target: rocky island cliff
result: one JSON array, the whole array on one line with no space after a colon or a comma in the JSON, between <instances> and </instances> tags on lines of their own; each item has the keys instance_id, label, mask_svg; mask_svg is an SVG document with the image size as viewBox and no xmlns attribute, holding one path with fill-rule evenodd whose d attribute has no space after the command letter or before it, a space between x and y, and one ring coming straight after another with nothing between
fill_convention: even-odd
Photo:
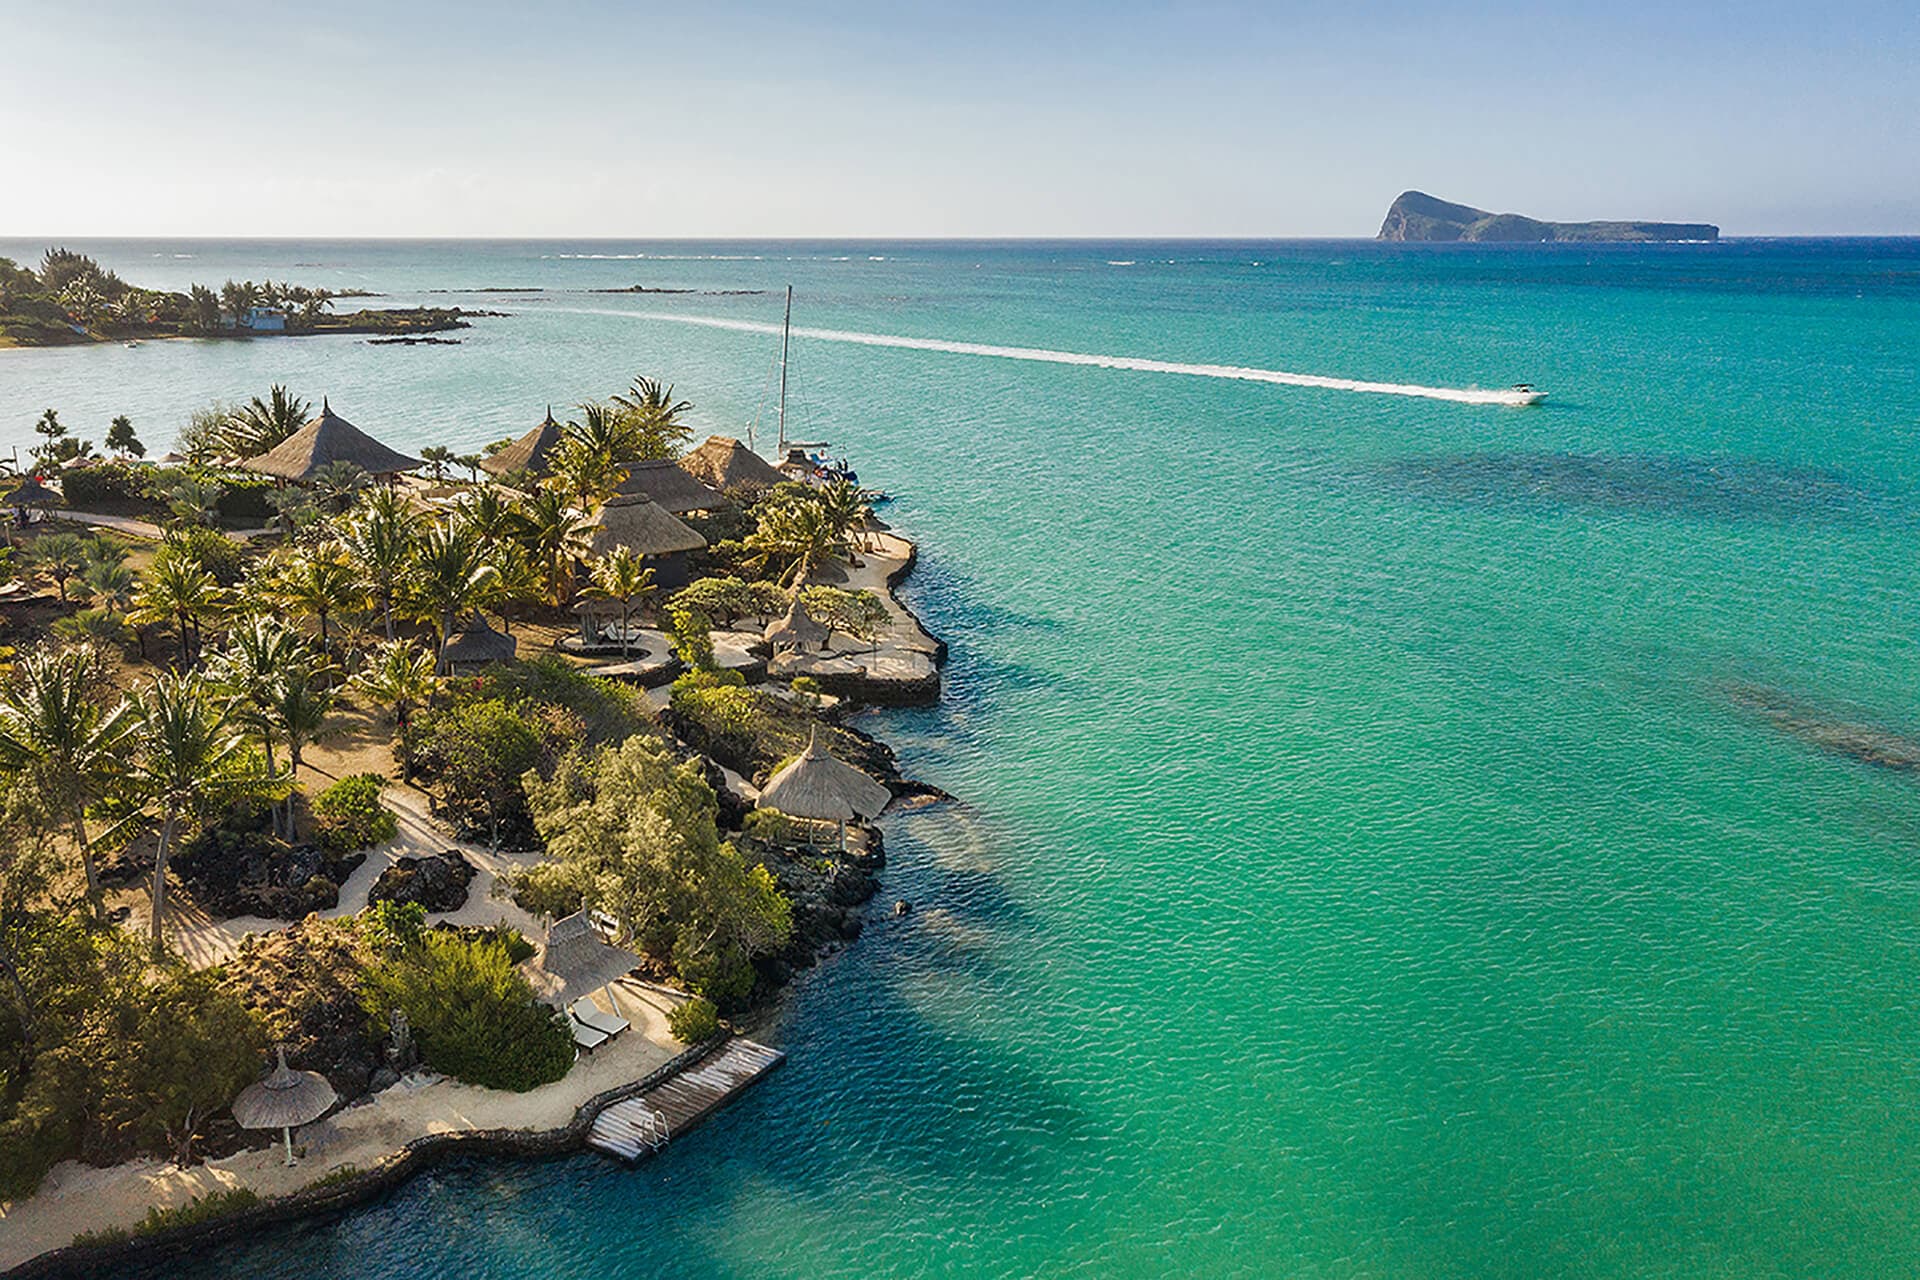
<instances>
[{"instance_id":1,"label":"rocky island cliff","mask_svg":"<svg viewBox=\"0 0 1920 1280\"><path fill-rule=\"evenodd\" d=\"M1623 221L1600 221L1573 223L1548 222L1510 213L1498 214L1464 205L1448 202L1419 191L1405 191L1392 203L1378 234L1378 240L1416 242L1609 242L1632 243L1718 240L1719 228L1712 224Z\"/></svg>"}]
</instances>

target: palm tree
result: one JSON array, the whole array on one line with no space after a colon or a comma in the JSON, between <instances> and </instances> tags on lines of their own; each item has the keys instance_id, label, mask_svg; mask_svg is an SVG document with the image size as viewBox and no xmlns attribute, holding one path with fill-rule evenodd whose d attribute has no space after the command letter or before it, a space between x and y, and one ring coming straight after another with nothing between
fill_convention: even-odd
<instances>
[{"instance_id":1,"label":"palm tree","mask_svg":"<svg viewBox=\"0 0 1920 1280\"><path fill-rule=\"evenodd\" d=\"M155 960L163 956L167 863L183 825L200 817L215 805L275 796L286 780L264 770L246 748L244 739L233 722L233 700L216 694L199 673L162 674L150 690L134 699L130 774L136 796L159 809L162 819L152 890L151 940Z\"/></svg>"},{"instance_id":2,"label":"palm tree","mask_svg":"<svg viewBox=\"0 0 1920 1280\"><path fill-rule=\"evenodd\" d=\"M219 502L225 491L225 487L210 479L190 476L181 479L166 490L169 512L175 520L186 524L212 527L217 524Z\"/></svg>"},{"instance_id":3,"label":"palm tree","mask_svg":"<svg viewBox=\"0 0 1920 1280\"><path fill-rule=\"evenodd\" d=\"M347 460L336 460L317 469L311 479L311 485L319 501L332 514L343 513L351 507L357 495L372 483L372 478L359 465Z\"/></svg>"},{"instance_id":4,"label":"palm tree","mask_svg":"<svg viewBox=\"0 0 1920 1280\"><path fill-rule=\"evenodd\" d=\"M387 707L393 719L403 780L411 778L413 765L409 732L413 712L429 702L438 686L434 656L407 642L389 641L378 648L366 667L355 678L355 684L375 701Z\"/></svg>"},{"instance_id":5,"label":"palm tree","mask_svg":"<svg viewBox=\"0 0 1920 1280\"><path fill-rule=\"evenodd\" d=\"M758 527L744 540L757 554L754 561L762 567L775 557L788 560L787 568L778 576L781 585L799 587L823 567L846 562L848 549L844 534L836 529L817 501L803 500L769 505L761 510Z\"/></svg>"},{"instance_id":6,"label":"palm tree","mask_svg":"<svg viewBox=\"0 0 1920 1280\"><path fill-rule=\"evenodd\" d=\"M525 522L514 502L497 487L487 486L475 490L464 496L455 508L457 520L477 538L488 544L502 544L518 536L525 529Z\"/></svg>"},{"instance_id":7,"label":"palm tree","mask_svg":"<svg viewBox=\"0 0 1920 1280\"><path fill-rule=\"evenodd\" d=\"M340 543L327 543L293 555L279 555L263 581L269 596L297 613L315 618L321 649L326 650L330 644L329 618L364 606L368 595L356 567Z\"/></svg>"},{"instance_id":8,"label":"palm tree","mask_svg":"<svg viewBox=\"0 0 1920 1280\"><path fill-rule=\"evenodd\" d=\"M284 385L273 384L266 401L256 396L231 414L224 425L220 442L225 451L244 458L267 452L303 427L311 416L311 404L293 395ZM252 303L249 298L234 312L237 317ZM226 293L223 288L222 299L226 303Z\"/></svg>"},{"instance_id":9,"label":"palm tree","mask_svg":"<svg viewBox=\"0 0 1920 1280\"><path fill-rule=\"evenodd\" d=\"M63 532L44 535L35 542L32 549L32 559L55 583L62 603L67 600L67 582L83 572L87 564L87 539L80 534Z\"/></svg>"},{"instance_id":10,"label":"palm tree","mask_svg":"<svg viewBox=\"0 0 1920 1280\"><path fill-rule=\"evenodd\" d=\"M275 770L274 726L269 712L281 673L313 664L315 657L310 641L276 617L256 613L234 625L228 633L226 647L213 664L212 678L227 692L237 699L236 716L259 732L264 756L269 771Z\"/></svg>"},{"instance_id":11,"label":"palm tree","mask_svg":"<svg viewBox=\"0 0 1920 1280\"><path fill-rule=\"evenodd\" d=\"M431 479L437 483L444 480L447 467L455 461L456 456L451 448L444 446L430 446L420 450L421 458L427 465Z\"/></svg>"},{"instance_id":12,"label":"palm tree","mask_svg":"<svg viewBox=\"0 0 1920 1280\"><path fill-rule=\"evenodd\" d=\"M563 430L563 443L577 443L581 448L604 457L608 463L619 466L641 459L642 438L639 424L621 405L587 402L579 406L584 422L569 421Z\"/></svg>"},{"instance_id":13,"label":"palm tree","mask_svg":"<svg viewBox=\"0 0 1920 1280\"><path fill-rule=\"evenodd\" d=\"M531 550L546 571L550 601L556 605L564 603L571 563L586 553L589 543L587 519L567 503L563 495L552 490L542 490L531 497L523 507L528 530L527 541Z\"/></svg>"},{"instance_id":14,"label":"palm tree","mask_svg":"<svg viewBox=\"0 0 1920 1280\"><path fill-rule=\"evenodd\" d=\"M817 501L828 524L851 546L858 546L864 539L855 535L863 535L873 515L872 505L874 494L850 481L841 479L832 481L818 491Z\"/></svg>"},{"instance_id":15,"label":"palm tree","mask_svg":"<svg viewBox=\"0 0 1920 1280\"><path fill-rule=\"evenodd\" d=\"M271 687L271 695L266 708L266 720L282 736L288 748L289 774L293 784L286 799L284 834L290 840L297 838L294 792L298 790L298 776L305 746L319 736L339 697L327 683L333 668L316 664L302 663L283 670Z\"/></svg>"},{"instance_id":16,"label":"palm tree","mask_svg":"<svg viewBox=\"0 0 1920 1280\"><path fill-rule=\"evenodd\" d=\"M108 612L116 616L123 614L131 607L136 592L137 578L134 571L122 563L92 562L87 565L80 576L81 587L89 597Z\"/></svg>"},{"instance_id":17,"label":"palm tree","mask_svg":"<svg viewBox=\"0 0 1920 1280\"><path fill-rule=\"evenodd\" d=\"M180 661L183 666L190 664L199 642L201 622L219 615L225 605L226 595L211 574L183 555L163 555L157 558L146 574L134 598L135 608L129 620L137 626L155 622L174 621L180 637Z\"/></svg>"},{"instance_id":18,"label":"palm tree","mask_svg":"<svg viewBox=\"0 0 1920 1280\"><path fill-rule=\"evenodd\" d=\"M504 631L511 635L511 617L520 605L544 599L547 587L546 577L522 546L514 542L491 543L494 549L489 559L495 570L495 577L486 594L486 606L499 616Z\"/></svg>"},{"instance_id":19,"label":"palm tree","mask_svg":"<svg viewBox=\"0 0 1920 1280\"><path fill-rule=\"evenodd\" d=\"M654 591L653 570L642 566L642 558L626 546L619 546L595 563L591 581L582 594L619 603L621 610L621 648L623 657L627 654L629 646L629 622L637 607L636 602L642 601Z\"/></svg>"},{"instance_id":20,"label":"palm tree","mask_svg":"<svg viewBox=\"0 0 1920 1280\"><path fill-rule=\"evenodd\" d=\"M672 457L691 437L691 428L680 421L681 415L692 409L690 402L675 399L673 387L643 376L633 378L629 394L613 396L613 404L623 411L638 438L636 458L657 459Z\"/></svg>"},{"instance_id":21,"label":"palm tree","mask_svg":"<svg viewBox=\"0 0 1920 1280\"><path fill-rule=\"evenodd\" d=\"M445 522L431 527L422 539L413 569L406 581L407 592L418 614L435 625L438 637L437 655L443 655L457 619L486 597L497 571L487 558L482 545L465 530Z\"/></svg>"},{"instance_id":22,"label":"palm tree","mask_svg":"<svg viewBox=\"0 0 1920 1280\"><path fill-rule=\"evenodd\" d=\"M112 791L120 746L132 727L132 716L124 699L107 708L94 696L95 653L85 645L59 652L32 654L17 665L14 681L0 700L0 768L12 774L30 774L70 826L84 867L89 907L97 916L101 907L100 890L85 817L87 807Z\"/></svg>"},{"instance_id":23,"label":"palm tree","mask_svg":"<svg viewBox=\"0 0 1920 1280\"><path fill-rule=\"evenodd\" d=\"M387 640L394 639L393 608L399 581L410 563L419 540L419 519L398 491L381 488L364 494L342 534L342 542L350 556L358 563L371 592L380 607Z\"/></svg>"}]
</instances>

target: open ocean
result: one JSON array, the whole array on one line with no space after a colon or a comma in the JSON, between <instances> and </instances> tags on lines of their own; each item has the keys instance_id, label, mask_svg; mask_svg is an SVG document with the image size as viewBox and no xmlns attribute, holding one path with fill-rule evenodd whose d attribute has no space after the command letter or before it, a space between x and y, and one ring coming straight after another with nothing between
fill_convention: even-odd
<instances>
[{"instance_id":1,"label":"open ocean","mask_svg":"<svg viewBox=\"0 0 1920 1280\"><path fill-rule=\"evenodd\" d=\"M0 449L26 445L45 406L94 440L124 411L158 454L193 407L287 384L396 446L480 446L647 372L693 400L698 432L771 430L782 288L795 285L795 327L1456 388L1529 381L1552 391L1544 408L1515 409L795 336L793 430L851 458L924 554L908 598L953 649L941 706L863 720L958 804L885 821L890 862L864 938L798 984L776 1033L792 1061L737 1105L636 1171L597 1158L449 1163L363 1210L167 1264L176 1277L590 1277L775 1275L1880 1276L1912 1274L1920 1241L1920 775L1862 761L1832 743L1920 751L1920 241L1735 241L1713 246L1487 247L1304 243L75 242L136 283L173 286L251 276L502 310L448 346L376 347L351 337L0 351ZM36 261L44 243L0 242L0 255ZM590 293L637 284L698 293Z\"/></svg>"}]
</instances>

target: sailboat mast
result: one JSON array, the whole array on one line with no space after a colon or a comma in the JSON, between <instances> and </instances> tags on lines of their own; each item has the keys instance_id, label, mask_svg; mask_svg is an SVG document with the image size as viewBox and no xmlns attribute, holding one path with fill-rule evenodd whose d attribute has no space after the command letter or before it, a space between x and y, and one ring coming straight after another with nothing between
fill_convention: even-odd
<instances>
[{"instance_id":1,"label":"sailboat mast","mask_svg":"<svg viewBox=\"0 0 1920 1280\"><path fill-rule=\"evenodd\" d=\"M780 373L780 383L778 417L779 429L778 455L784 460L787 451L785 430L786 412L788 357L793 290L790 283L786 289L785 317L783 321Z\"/></svg>"}]
</instances>

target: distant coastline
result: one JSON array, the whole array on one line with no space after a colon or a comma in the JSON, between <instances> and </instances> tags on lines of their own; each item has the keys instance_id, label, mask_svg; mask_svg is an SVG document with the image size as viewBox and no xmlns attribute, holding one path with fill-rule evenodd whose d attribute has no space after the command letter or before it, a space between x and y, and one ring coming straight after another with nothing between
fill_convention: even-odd
<instances>
[{"instance_id":1,"label":"distant coastline","mask_svg":"<svg viewBox=\"0 0 1920 1280\"><path fill-rule=\"evenodd\" d=\"M1711 243L1719 240L1719 227L1715 224L1625 221L1551 222L1511 213L1497 213L1442 200L1422 192L1409 190L1394 199L1375 239L1393 242L1570 243Z\"/></svg>"}]
</instances>

